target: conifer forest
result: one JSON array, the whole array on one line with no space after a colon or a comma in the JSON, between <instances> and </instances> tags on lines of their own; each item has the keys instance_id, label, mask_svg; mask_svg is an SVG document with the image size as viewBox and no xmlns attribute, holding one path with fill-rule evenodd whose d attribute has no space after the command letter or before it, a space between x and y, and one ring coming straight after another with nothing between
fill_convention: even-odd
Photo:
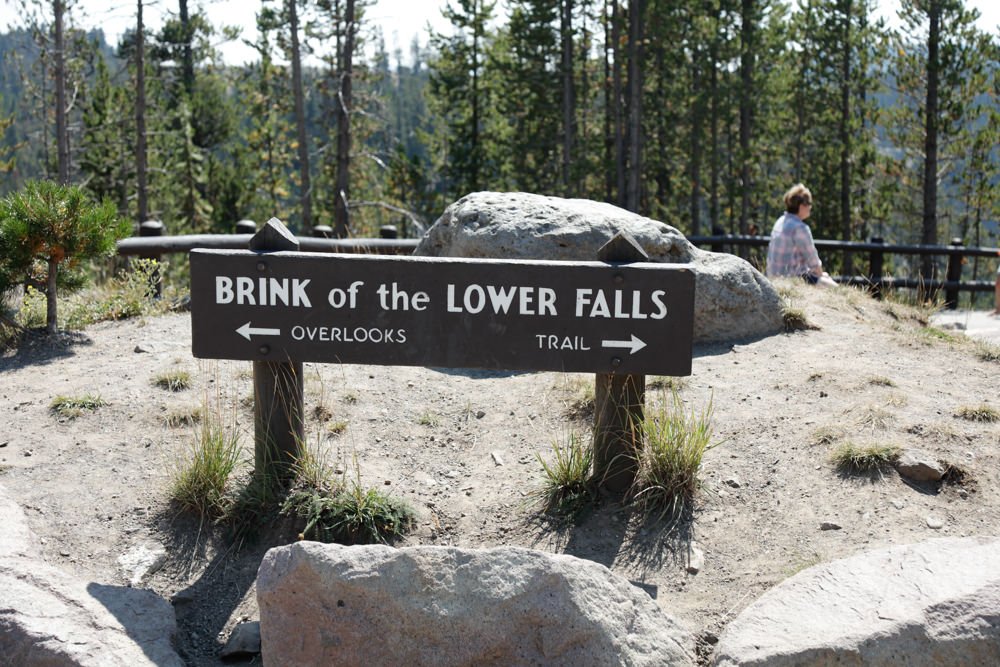
<instances>
[{"instance_id":1,"label":"conifer forest","mask_svg":"<svg viewBox=\"0 0 1000 667\"><path fill-rule=\"evenodd\" d=\"M796 181L809 185L816 203L810 223L816 238L864 241L876 235L894 243L945 244L958 237L968 245L996 246L1000 205L1000 30L984 33L964 0L903 0L894 26L877 19L873 0L455 0L440 4L449 28L391 53L369 15L372 0L265 0L256 16L256 35L239 35L232 27L210 23L199 0L161 0L167 18L152 28L145 24L143 0L130 3L135 24L114 44L101 31L81 28L74 0L5 0L17 20L0 38L0 195L15 191L34 178L80 185L96 199L110 200L129 221L162 220L168 234L231 233L237 220L279 218L300 235L326 224L340 237L376 236L381 225L396 225L401 236L416 237L455 199L478 190L519 191L605 201L673 225L686 234L767 234L782 209L782 193ZM224 61L219 46L229 40L246 40L255 57L242 65ZM831 271L850 272L849 259L830 257Z\"/></svg>"}]
</instances>

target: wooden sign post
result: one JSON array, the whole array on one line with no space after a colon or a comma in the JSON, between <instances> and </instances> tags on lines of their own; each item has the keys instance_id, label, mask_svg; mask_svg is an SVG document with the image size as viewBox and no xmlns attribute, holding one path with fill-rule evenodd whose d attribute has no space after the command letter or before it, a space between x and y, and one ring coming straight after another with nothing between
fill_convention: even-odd
<instances>
[{"instance_id":1,"label":"wooden sign post","mask_svg":"<svg viewBox=\"0 0 1000 667\"><path fill-rule=\"evenodd\" d=\"M289 360L253 360L254 411L255 421L255 475L274 482L283 482L291 478L295 462L303 456L305 438L303 365L301 361ZM262 255L256 266L259 273L266 273L265 252L299 250L299 242L277 218L272 218L250 240L249 249ZM261 342L258 350L265 359L270 354L269 343Z\"/></svg>"},{"instance_id":2,"label":"wooden sign post","mask_svg":"<svg viewBox=\"0 0 1000 667\"><path fill-rule=\"evenodd\" d=\"M645 374L597 373L595 384L595 405L593 439L594 455L594 473L601 489L614 496L623 496L634 483L638 469L638 457L642 447L642 435L641 426L644 416ZM617 265L648 260L648 255L630 235L619 232L598 251L598 260ZM617 365L612 358L612 366L620 367L620 361ZM624 287L624 276L619 281Z\"/></svg>"}]
</instances>

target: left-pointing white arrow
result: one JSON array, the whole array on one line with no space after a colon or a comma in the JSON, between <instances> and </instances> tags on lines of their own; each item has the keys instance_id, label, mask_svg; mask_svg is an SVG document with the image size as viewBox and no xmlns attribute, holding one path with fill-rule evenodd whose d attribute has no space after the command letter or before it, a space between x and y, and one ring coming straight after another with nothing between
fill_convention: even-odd
<instances>
[{"instance_id":1,"label":"left-pointing white arrow","mask_svg":"<svg viewBox=\"0 0 1000 667\"><path fill-rule=\"evenodd\" d=\"M251 340L251 335L280 335L280 329L270 328L258 328L252 327L249 321L235 331L248 340Z\"/></svg>"},{"instance_id":2,"label":"left-pointing white arrow","mask_svg":"<svg viewBox=\"0 0 1000 667\"><path fill-rule=\"evenodd\" d=\"M632 335L630 340L602 340L602 347L609 348L624 348L629 349L631 355L633 354L646 346L646 343L633 334Z\"/></svg>"}]
</instances>

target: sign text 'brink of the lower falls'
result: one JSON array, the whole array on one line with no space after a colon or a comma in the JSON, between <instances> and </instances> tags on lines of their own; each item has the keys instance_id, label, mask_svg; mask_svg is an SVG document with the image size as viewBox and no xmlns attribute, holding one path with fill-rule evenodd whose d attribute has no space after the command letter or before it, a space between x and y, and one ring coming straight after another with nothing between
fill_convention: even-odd
<instances>
[{"instance_id":1,"label":"sign text 'brink of the lower falls'","mask_svg":"<svg viewBox=\"0 0 1000 667\"><path fill-rule=\"evenodd\" d=\"M690 266L646 263L620 265L597 262L571 262L322 255L309 253L194 250L191 255L193 353L196 357L272 361L295 361L524 370L677 375L690 375L693 331L694 276Z\"/></svg>"}]
</instances>

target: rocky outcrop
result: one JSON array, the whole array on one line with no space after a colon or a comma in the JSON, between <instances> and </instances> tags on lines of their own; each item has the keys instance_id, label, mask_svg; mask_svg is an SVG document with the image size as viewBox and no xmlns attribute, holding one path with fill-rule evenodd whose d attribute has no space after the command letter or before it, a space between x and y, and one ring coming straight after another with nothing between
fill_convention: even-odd
<instances>
[{"instance_id":1,"label":"rocky outcrop","mask_svg":"<svg viewBox=\"0 0 1000 667\"><path fill-rule=\"evenodd\" d=\"M732 255L704 251L695 247L675 228L611 205L587 200L548 197L526 193L479 192L468 195L449 206L422 239L414 254L430 256L588 261L595 260L597 251L619 231L627 231L648 254L651 262L691 264L696 276L694 338L696 342L728 341L770 335L782 331L782 302L770 282L745 261Z\"/></svg>"},{"instance_id":2,"label":"rocky outcrop","mask_svg":"<svg viewBox=\"0 0 1000 667\"><path fill-rule=\"evenodd\" d=\"M21 510L0 488L0 663L14 665L79 666L182 667L184 663L174 650L171 641L176 625L173 609L166 601L150 591L80 581L42 561L35 549L38 540L31 532Z\"/></svg>"},{"instance_id":3,"label":"rocky outcrop","mask_svg":"<svg viewBox=\"0 0 1000 667\"><path fill-rule=\"evenodd\" d=\"M993 538L949 538L876 550L805 570L767 592L729 624L717 645L713 664L719 667L746 666L780 667L785 665L892 667L948 667L956 665L1000 665L1000 540Z\"/></svg>"},{"instance_id":4,"label":"rocky outcrop","mask_svg":"<svg viewBox=\"0 0 1000 667\"><path fill-rule=\"evenodd\" d=\"M384 546L344 546L302 542L269 550L261 565L257 583L264 665L477 665L572 665L576 667L612 665L693 665L693 638L645 594L601 565L572 557L516 548L477 550L441 547L392 548Z\"/></svg>"}]
</instances>

